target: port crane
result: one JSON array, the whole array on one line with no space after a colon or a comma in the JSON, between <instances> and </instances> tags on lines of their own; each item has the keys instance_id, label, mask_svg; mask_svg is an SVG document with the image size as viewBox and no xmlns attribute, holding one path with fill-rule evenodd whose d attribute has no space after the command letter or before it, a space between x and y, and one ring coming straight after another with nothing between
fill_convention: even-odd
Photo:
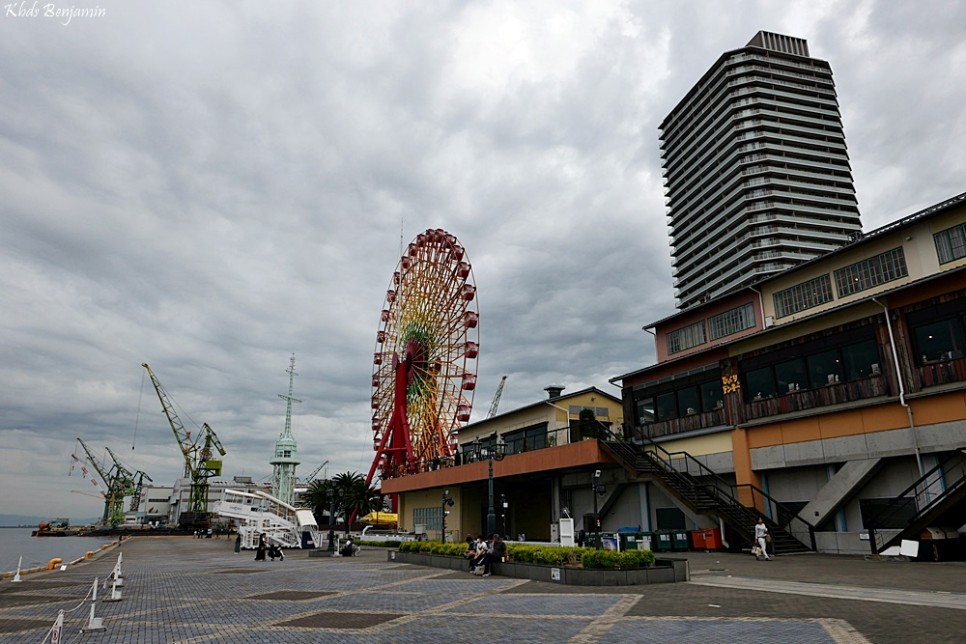
<instances>
[{"instance_id":1,"label":"port crane","mask_svg":"<svg viewBox=\"0 0 966 644\"><path fill-rule=\"evenodd\" d=\"M500 400L506 379L507 379L507 375L503 375L501 379L490 407L487 418L491 418L496 416L499 406Z\"/></svg>"},{"instance_id":2,"label":"port crane","mask_svg":"<svg viewBox=\"0 0 966 644\"><path fill-rule=\"evenodd\" d=\"M213 449L222 457L226 452L215 433L207 423L203 424L200 431L194 437L184 426L171 404L170 397L147 363L142 363L150 377L162 405L162 409L174 433L185 462L184 477L191 480L189 503L181 512L179 522L183 527L207 527L208 519L208 503L209 479L222 473L222 461L213 457Z\"/></svg>"},{"instance_id":3,"label":"port crane","mask_svg":"<svg viewBox=\"0 0 966 644\"><path fill-rule=\"evenodd\" d=\"M326 460L320 465L316 468L305 478L301 479L304 484L310 485L314 481L317 474L328 464L329 460Z\"/></svg>"},{"instance_id":4,"label":"port crane","mask_svg":"<svg viewBox=\"0 0 966 644\"><path fill-rule=\"evenodd\" d=\"M109 447L105 447L105 449L113 461L117 470L125 472L128 476L129 484L126 493L132 497L129 509L132 512L138 512L140 505L140 501L142 490L144 486L144 481L153 482L153 479L144 472L139 470L131 474L129 470L125 468L117 457Z\"/></svg>"},{"instance_id":5,"label":"port crane","mask_svg":"<svg viewBox=\"0 0 966 644\"><path fill-rule=\"evenodd\" d=\"M84 441L78 436L77 440L86 454L88 463L92 466L99 476L105 487L102 493L105 503L101 523L106 526L117 527L124 519L123 498L132 491L132 474L115 460L114 464L109 466L106 462L96 458ZM72 455L75 460L79 460L76 455Z\"/></svg>"}]
</instances>

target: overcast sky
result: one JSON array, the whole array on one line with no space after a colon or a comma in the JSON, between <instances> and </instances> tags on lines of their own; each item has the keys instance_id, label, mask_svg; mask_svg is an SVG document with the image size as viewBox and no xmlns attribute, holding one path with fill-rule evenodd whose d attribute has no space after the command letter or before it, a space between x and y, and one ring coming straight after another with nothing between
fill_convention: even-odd
<instances>
[{"instance_id":1,"label":"overcast sky","mask_svg":"<svg viewBox=\"0 0 966 644\"><path fill-rule=\"evenodd\" d=\"M0 514L99 516L101 503L70 463L79 436L102 458L107 445L130 467L171 485L184 463L141 362L150 363L189 429L209 422L226 448L225 475L270 476L273 445L284 427L289 357L297 356L292 427L305 475L329 459L325 473L367 472L373 457L370 418L372 355L387 287L404 245L428 228L444 228L466 246L478 291L481 348L473 420L485 416L502 375L508 375L500 411L538 401L550 383L620 393L608 379L654 362L653 340L640 327L675 312L657 130L662 119L723 52L742 47L761 29L807 38L812 55L832 63L865 231L871 230L966 190L966 3L953 1L659 2L210 2L80 1L72 5L0 4L0 450ZM104 9L96 17L47 17L46 9Z\"/></svg>"}]
</instances>

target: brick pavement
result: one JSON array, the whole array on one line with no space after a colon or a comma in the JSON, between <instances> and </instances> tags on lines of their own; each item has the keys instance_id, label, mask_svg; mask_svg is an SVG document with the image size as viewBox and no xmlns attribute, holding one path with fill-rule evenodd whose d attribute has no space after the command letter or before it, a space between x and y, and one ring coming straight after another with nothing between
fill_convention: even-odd
<instances>
[{"instance_id":1,"label":"brick pavement","mask_svg":"<svg viewBox=\"0 0 966 644\"><path fill-rule=\"evenodd\" d=\"M233 553L231 541L168 537L138 537L123 543L121 601L100 602L111 594L110 587L100 589L95 611L106 630L80 633L88 625L91 602L84 599L95 577L106 579L117 560L118 549L105 550L95 560L57 571L31 574L17 585L6 579L0 587L0 642L41 642L60 610L66 611L62 642L397 642L458 641L586 643L608 641L715 644L721 642L865 643L962 642L966 628L966 565L869 561L859 557L802 555L758 563L748 555L724 553L681 553L690 561L692 582L635 587L589 588L493 577L484 579L461 573L388 562L384 550L364 549L361 556L350 558L309 557L307 552L288 551L285 561L254 562L252 552Z\"/></svg>"}]
</instances>

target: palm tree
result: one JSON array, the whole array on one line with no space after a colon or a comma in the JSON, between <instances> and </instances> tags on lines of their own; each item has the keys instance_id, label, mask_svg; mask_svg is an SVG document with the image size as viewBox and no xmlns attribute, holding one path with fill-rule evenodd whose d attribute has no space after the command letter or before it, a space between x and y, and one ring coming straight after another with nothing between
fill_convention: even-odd
<instances>
[{"instance_id":1,"label":"palm tree","mask_svg":"<svg viewBox=\"0 0 966 644\"><path fill-rule=\"evenodd\" d=\"M351 517L364 515L376 508L382 508L382 498L378 491L371 485L367 485L363 476L358 473L346 472L333 477L332 484L336 491L336 499L337 512L345 517L346 532L349 531Z\"/></svg>"}]
</instances>

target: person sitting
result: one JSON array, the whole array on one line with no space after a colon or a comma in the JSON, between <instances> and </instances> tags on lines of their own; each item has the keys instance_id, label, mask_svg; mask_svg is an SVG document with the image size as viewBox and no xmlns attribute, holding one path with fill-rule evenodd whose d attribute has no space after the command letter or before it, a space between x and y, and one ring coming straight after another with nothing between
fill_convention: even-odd
<instances>
[{"instance_id":1,"label":"person sitting","mask_svg":"<svg viewBox=\"0 0 966 644\"><path fill-rule=\"evenodd\" d=\"M485 569L488 551L487 544L480 535L474 543L474 550L470 560L470 574L482 574L486 572Z\"/></svg>"},{"instance_id":2,"label":"person sitting","mask_svg":"<svg viewBox=\"0 0 966 644\"><path fill-rule=\"evenodd\" d=\"M351 539L348 539L343 547L340 551L340 556L354 556L358 554L359 548L353 543Z\"/></svg>"},{"instance_id":3,"label":"person sitting","mask_svg":"<svg viewBox=\"0 0 966 644\"><path fill-rule=\"evenodd\" d=\"M463 557L469 561L470 571L472 572L473 565L472 561L478 556L476 541L471 536L467 536L465 540L466 542L466 548L463 553Z\"/></svg>"}]
</instances>

